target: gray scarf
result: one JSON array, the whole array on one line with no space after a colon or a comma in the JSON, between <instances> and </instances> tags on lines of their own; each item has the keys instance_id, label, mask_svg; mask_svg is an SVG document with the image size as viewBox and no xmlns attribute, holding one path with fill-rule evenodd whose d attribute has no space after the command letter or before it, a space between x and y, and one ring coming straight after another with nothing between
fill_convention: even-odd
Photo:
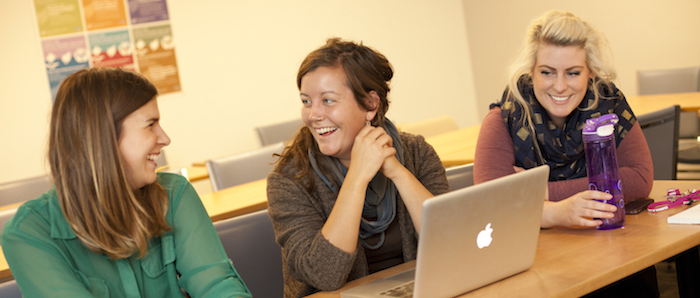
<instances>
[{"instance_id":1,"label":"gray scarf","mask_svg":"<svg viewBox=\"0 0 700 298\"><path fill-rule=\"evenodd\" d=\"M377 249L383 245L385 236L384 232L395 218L396 212L396 199L398 194L398 190L392 181L384 176L380 170L370 182L366 192L365 200L360 227L360 237L363 246L370 249ZM330 169L334 177L342 186L347 170L337 158L323 155L318 156L310 149L308 153L311 164L315 171L329 188L335 192L337 191L333 184L319 169L318 164L323 164L326 168ZM393 140L393 146L396 150L395 156L402 165L404 164L403 151L403 146L397 129L392 122L386 119L383 127ZM380 240L376 245L372 246L365 242L365 239L380 233ZM376 218L376 221L367 220L366 218Z\"/></svg>"}]
</instances>

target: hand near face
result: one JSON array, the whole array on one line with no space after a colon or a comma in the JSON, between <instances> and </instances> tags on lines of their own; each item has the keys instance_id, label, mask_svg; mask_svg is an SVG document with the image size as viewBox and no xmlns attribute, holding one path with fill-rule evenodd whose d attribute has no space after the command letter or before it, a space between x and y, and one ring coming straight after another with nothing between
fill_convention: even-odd
<instances>
[{"instance_id":1,"label":"hand near face","mask_svg":"<svg viewBox=\"0 0 700 298\"><path fill-rule=\"evenodd\" d=\"M395 159L394 155L396 151L392 146L393 142L391 136L387 134L383 128L379 127L365 126L358 134L355 139L352 150L349 171L357 171L362 175L360 176L369 182L376 174L380 169L384 170L385 160L391 157Z\"/></svg>"},{"instance_id":2,"label":"hand near face","mask_svg":"<svg viewBox=\"0 0 700 298\"><path fill-rule=\"evenodd\" d=\"M593 220L593 218L612 218L617 207L613 205L596 201L597 200L607 200L612 198L612 195L603 192L588 190L576 194L564 200L557 202L551 202L545 205L544 211L546 214L542 217L548 217L548 220L543 221L543 227L554 226L570 226L593 227L603 224L601 220Z\"/></svg>"}]
</instances>

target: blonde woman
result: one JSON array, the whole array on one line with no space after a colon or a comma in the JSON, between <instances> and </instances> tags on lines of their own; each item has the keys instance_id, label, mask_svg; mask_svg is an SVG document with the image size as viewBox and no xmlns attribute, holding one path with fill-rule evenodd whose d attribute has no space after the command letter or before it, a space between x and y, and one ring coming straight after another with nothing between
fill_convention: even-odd
<instances>
[{"instance_id":1,"label":"blonde woman","mask_svg":"<svg viewBox=\"0 0 700 298\"><path fill-rule=\"evenodd\" d=\"M525 44L517 61L512 65L509 84L500 102L493 104L482 125L475 154L474 180L479 183L544 164L550 165L549 200L545 205L542 221L542 227L561 226L574 226L595 227L603 222L591 218L610 218L615 207L594 200L610 198L608 194L588 190L588 183L582 137L582 130L585 120L614 112L620 119L615 132L618 162L625 202L647 197L650 192L653 181L653 169L650 152L640 127L622 92L612 83L616 76L607 55L608 49L604 36L587 23L569 12L551 11L533 22L529 29Z\"/></svg>"},{"instance_id":2,"label":"blonde woman","mask_svg":"<svg viewBox=\"0 0 700 298\"><path fill-rule=\"evenodd\" d=\"M56 96L51 117L48 158L55 187L44 195L21 206L13 219L5 225L2 235L2 249L23 295L27 297L184 297L183 290L191 297L252 297L227 257L209 218L192 186L182 176L166 173L156 173L156 159L162 148L169 144L170 140L160 125L156 88L139 74L118 69L84 69L65 78Z\"/></svg>"},{"instance_id":3,"label":"blonde woman","mask_svg":"<svg viewBox=\"0 0 700 298\"><path fill-rule=\"evenodd\" d=\"M642 131L622 92L613 83L616 75L607 54L609 50L604 36L571 12L549 11L533 22L529 29L521 54L511 68L509 84L498 103L493 104L482 124L475 155L474 180L479 183L544 164L550 165L549 200L545 203L542 218L542 227L565 226L595 227L603 222L594 218L611 218L616 207L595 200L612 198L609 194L596 191L589 191L582 137L582 128L586 119L614 112L620 120L615 131L617 154L625 200L629 201L647 197L651 190L653 179L653 168L650 153ZM650 267L610 286L593 293L592 296L609 297L659 297L655 269Z\"/></svg>"}]
</instances>

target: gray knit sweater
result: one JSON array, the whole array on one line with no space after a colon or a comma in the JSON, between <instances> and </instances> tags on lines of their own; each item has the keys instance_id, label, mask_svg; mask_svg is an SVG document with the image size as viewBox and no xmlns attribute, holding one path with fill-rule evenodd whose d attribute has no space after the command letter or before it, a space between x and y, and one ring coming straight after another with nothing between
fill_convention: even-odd
<instances>
[{"instance_id":1,"label":"gray knit sweater","mask_svg":"<svg viewBox=\"0 0 700 298\"><path fill-rule=\"evenodd\" d=\"M347 253L330 244L321 234L321 229L332 210L336 196L324 183L318 175L314 175L316 191L312 193L307 192L305 182L299 182L292 178L299 173L292 161L281 169L278 168L267 177L267 192L269 208L278 244L282 247L283 270L285 283L284 290L284 297L299 297L311 294L320 290L335 290L341 287L348 281L368 275L367 259L360 243L354 253ZM434 195L448 192L448 187L444 169L439 158L433 149L422 137L401 132L400 136L404 146L405 167ZM417 236L409 214L399 194L397 202L397 215L395 219L400 225L404 261L416 259L417 243Z\"/></svg>"}]
</instances>

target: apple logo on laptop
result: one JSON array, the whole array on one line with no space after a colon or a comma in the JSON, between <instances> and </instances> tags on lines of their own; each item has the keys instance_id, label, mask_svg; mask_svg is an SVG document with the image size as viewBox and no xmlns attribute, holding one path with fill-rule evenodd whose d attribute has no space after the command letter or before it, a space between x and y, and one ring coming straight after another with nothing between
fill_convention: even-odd
<instances>
[{"instance_id":1,"label":"apple logo on laptop","mask_svg":"<svg viewBox=\"0 0 700 298\"><path fill-rule=\"evenodd\" d=\"M477 236L476 242L479 249L481 249L490 245L493 239L492 239L491 235L493 231L491 227L491 223L488 223L485 228L485 229L479 232Z\"/></svg>"}]
</instances>

